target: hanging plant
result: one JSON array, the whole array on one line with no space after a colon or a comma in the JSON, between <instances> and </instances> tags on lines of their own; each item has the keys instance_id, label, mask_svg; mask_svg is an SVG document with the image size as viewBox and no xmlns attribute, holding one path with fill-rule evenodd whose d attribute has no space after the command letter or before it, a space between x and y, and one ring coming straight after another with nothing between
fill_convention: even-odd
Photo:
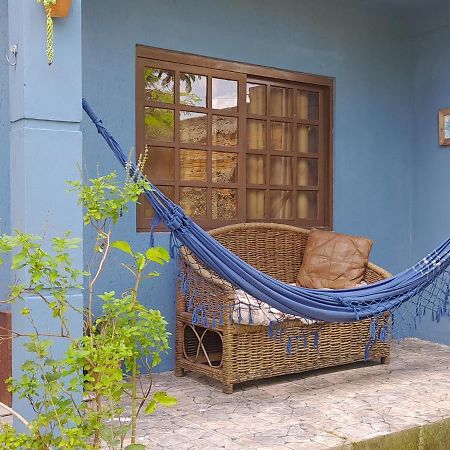
<instances>
[{"instance_id":1,"label":"hanging plant","mask_svg":"<svg viewBox=\"0 0 450 450\"><path fill-rule=\"evenodd\" d=\"M68 15L72 1L73 0L36 0L40 3L42 3L45 9L46 15L46 25L47 33L46 52L49 66L53 63L54 59L54 36L53 17L65 17Z\"/></svg>"}]
</instances>

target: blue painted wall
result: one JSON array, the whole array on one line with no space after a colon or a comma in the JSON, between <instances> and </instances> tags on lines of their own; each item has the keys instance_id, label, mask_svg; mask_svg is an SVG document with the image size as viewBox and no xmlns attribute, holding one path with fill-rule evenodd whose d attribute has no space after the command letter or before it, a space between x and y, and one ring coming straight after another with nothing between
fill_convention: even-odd
<instances>
[{"instance_id":1,"label":"blue painted wall","mask_svg":"<svg viewBox=\"0 0 450 450\"><path fill-rule=\"evenodd\" d=\"M9 158L9 93L8 66L3 59L0 68L0 162L0 234L10 232L10 191L9 187L10 181ZM6 1L0 1L0 55L2 58L8 47L8 5ZM0 299L5 294L10 280L9 264L0 265Z\"/></svg>"},{"instance_id":2,"label":"blue painted wall","mask_svg":"<svg viewBox=\"0 0 450 450\"><path fill-rule=\"evenodd\" d=\"M384 10L362 6L360 2L320 0L252 0L244 1L192 0L188 2L173 0L162 2L143 0L99 0L83 3L83 93L126 149L135 147L135 44L141 44L209 56L336 77L335 127L334 228L339 231L369 236L376 241L371 259L395 272L410 263L411 215L412 76L412 58L410 40L406 24ZM142 289L142 298L149 304L160 309L174 326L175 270L171 264L159 279L153 280ZM121 170L86 118L83 123L84 145L84 165L91 176L96 174L98 164L102 174L114 169ZM133 246L141 249L148 245L148 233L135 233L135 216L132 210L116 228L116 239L130 239ZM123 290L130 280L126 272L121 269L114 255L111 261L114 266L105 273L99 286L100 290ZM85 233L85 250L87 255L93 244L93 233ZM157 244L168 245L167 234L159 234ZM172 355L162 363L161 369L172 368Z\"/></svg>"},{"instance_id":3,"label":"blue painted wall","mask_svg":"<svg viewBox=\"0 0 450 450\"><path fill-rule=\"evenodd\" d=\"M448 237L450 228L450 147L440 147L438 141L438 110L450 107L450 53L447 48L450 32L450 4L438 10L429 11L422 21L415 20L413 45L414 55L414 105L413 164L412 215L413 237L412 246L414 259L417 259L426 254L440 242ZM450 344L450 329L448 322L434 323L426 322L417 331L417 336L439 342Z\"/></svg>"}]
</instances>

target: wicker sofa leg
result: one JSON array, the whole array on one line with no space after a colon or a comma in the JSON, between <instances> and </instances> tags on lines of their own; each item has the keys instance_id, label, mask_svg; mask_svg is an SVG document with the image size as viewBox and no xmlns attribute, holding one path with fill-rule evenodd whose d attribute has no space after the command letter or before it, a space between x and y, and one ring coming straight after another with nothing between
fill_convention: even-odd
<instances>
[{"instance_id":1,"label":"wicker sofa leg","mask_svg":"<svg viewBox=\"0 0 450 450\"><path fill-rule=\"evenodd\" d=\"M222 392L226 394L232 394L233 392L233 384L222 383Z\"/></svg>"},{"instance_id":2,"label":"wicker sofa leg","mask_svg":"<svg viewBox=\"0 0 450 450\"><path fill-rule=\"evenodd\" d=\"M185 375L185 370L182 368L176 367L174 373L175 376L178 377L184 377Z\"/></svg>"},{"instance_id":3,"label":"wicker sofa leg","mask_svg":"<svg viewBox=\"0 0 450 450\"><path fill-rule=\"evenodd\" d=\"M386 365L390 363L390 356L383 356L385 357L381 357L381 364L385 364Z\"/></svg>"}]
</instances>

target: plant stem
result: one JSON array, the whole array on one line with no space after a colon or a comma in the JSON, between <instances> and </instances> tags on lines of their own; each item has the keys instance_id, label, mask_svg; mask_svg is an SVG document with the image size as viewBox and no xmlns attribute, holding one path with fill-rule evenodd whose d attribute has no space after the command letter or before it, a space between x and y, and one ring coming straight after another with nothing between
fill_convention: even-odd
<instances>
[{"instance_id":1,"label":"plant stem","mask_svg":"<svg viewBox=\"0 0 450 450\"><path fill-rule=\"evenodd\" d=\"M136 353L133 357L132 365L131 386L132 395L131 398L132 405L131 406L131 443L134 444L136 443L136 439L137 417L138 413L137 396L137 357ZM132 291L133 302L132 305L132 315L131 326L134 327L136 322L135 310L137 305L137 294L142 272L142 270L137 269L136 279L134 288Z\"/></svg>"},{"instance_id":2,"label":"plant stem","mask_svg":"<svg viewBox=\"0 0 450 450\"><path fill-rule=\"evenodd\" d=\"M93 329L93 310L94 288L96 282L103 269L110 247L110 232L105 232L102 230L97 230L104 240L103 254L96 273L89 283L89 295L88 316L87 318L90 336L92 350L94 346ZM100 414L102 405L100 393L96 392L95 395L96 410L97 414ZM100 434L99 430L96 430L94 435L93 444L94 448L100 448ZM94 373L95 383L97 384L99 380L97 379L101 376L98 372ZM91 367L92 370L95 367Z\"/></svg>"}]
</instances>

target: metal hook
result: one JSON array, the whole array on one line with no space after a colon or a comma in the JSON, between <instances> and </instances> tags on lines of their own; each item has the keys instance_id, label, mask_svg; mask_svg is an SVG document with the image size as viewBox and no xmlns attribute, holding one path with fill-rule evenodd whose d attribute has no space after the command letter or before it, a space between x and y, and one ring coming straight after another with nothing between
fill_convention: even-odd
<instances>
[{"instance_id":1,"label":"metal hook","mask_svg":"<svg viewBox=\"0 0 450 450\"><path fill-rule=\"evenodd\" d=\"M14 44L9 47L9 52L12 53L12 54L14 58L13 62L11 62L8 52L5 55L6 60L9 65L13 67L17 65L17 56L18 48L17 44Z\"/></svg>"}]
</instances>

